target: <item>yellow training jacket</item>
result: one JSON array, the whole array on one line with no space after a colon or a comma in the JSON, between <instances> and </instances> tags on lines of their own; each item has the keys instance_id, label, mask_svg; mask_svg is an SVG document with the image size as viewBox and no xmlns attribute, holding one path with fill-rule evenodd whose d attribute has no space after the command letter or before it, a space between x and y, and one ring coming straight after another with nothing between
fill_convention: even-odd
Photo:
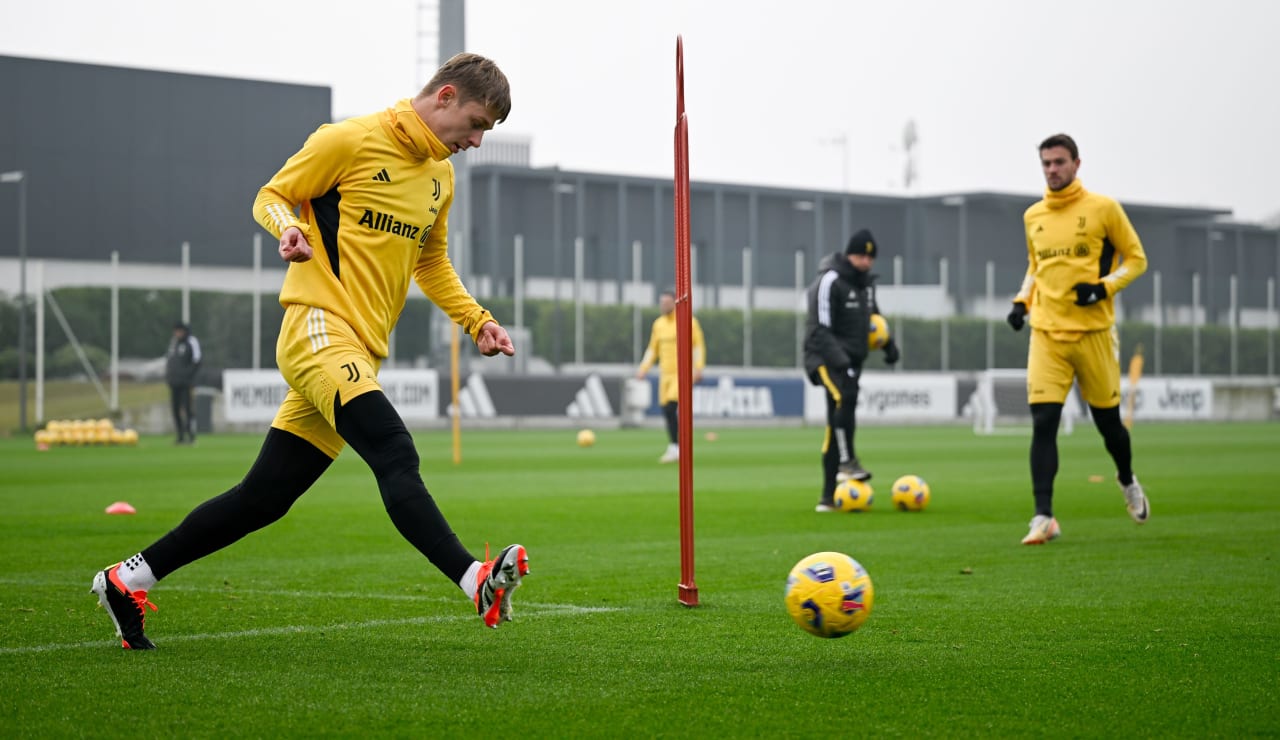
<instances>
[{"instance_id":1,"label":"yellow training jacket","mask_svg":"<svg viewBox=\"0 0 1280 740\"><path fill-rule=\"evenodd\" d=\"M653 322L650 340L639 369L642 374L648 372L656 359L659 364L661 377L675 378L678 371L677 329L676 311L669 314L661 315ZM691 317L692 341L691 345L693 366L698 369L705 369L705 342L702 329L696 317Z\"/></svg>"},{"instance_id":2,"label":"yellow training jacket","mask_svg":"<svg viewBox=\"0 0 1280 740\"><path fill-rule=\"evenodd\" d=\"M492 316L463 287L447 255L447 217L454 189L454 174L447 147L439 141L406 99L382 112L321 126L259 192L253 206L254 218L277 238L290 226L298 226L315 252L311 261L289 264L280 295L281 305L301 304L329 310L351 325L375 357L387 357L389 336L403 309L411 277L436 305L473 337Z\"/></svg>"},{"instance_id":3,"label":"yellow training jacket","mask_svg":"<svg viewBox=\"0 0 1280 740\"><path fill-rule=\"evenodd\" d=\"M1140 240L1121 206L1111 198L1086 191L1078 179L1059 192L1046 191L1045 198L1029 207L1023 215L1028 249L1028 268L1020 290L1013 300L1028 307L1031 325L1037 329L1054 332L1081 332L1110 329L1114 323L1113 296L1147 270L1147 260ZM1077 307L1074 286L1079 283L1100 283L1106 287L1107 298L1092 305Z\"/></svg>"}]
</instances>

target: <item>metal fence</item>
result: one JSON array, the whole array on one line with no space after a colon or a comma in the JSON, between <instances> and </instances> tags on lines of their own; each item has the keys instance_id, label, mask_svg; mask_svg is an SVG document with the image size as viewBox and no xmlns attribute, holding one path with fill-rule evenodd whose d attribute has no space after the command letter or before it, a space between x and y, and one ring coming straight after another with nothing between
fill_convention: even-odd
<instances>
[{"instance_id":1,"label":"metal fence","mask_svg":"<svg viewBox=\"0 0 1280 740\"><path fill-rule=\"evenodd\" d=\"M100 307L78 313L80 326L45 329L43 301L31 301L36 346L27 348L39 361L45 340L61 345L72 333L94 338L100 346L110 336L112 368L120 364L119 290L177 291L179 306L157 308L152 317L167 328L176 317L198 326L205 320L233 347L225 355L238 364L254 368L270 366L278 321L276 295L285 270L262 258L262 236L245 239L245 267L192 267L190 245L182 244L172 264L126 264L115 257L107 262L32 259L26 266L14 260L0 260L0 289L13 294L24 274L30 296L71 287L105 289ZM510 311L498 319L525 338L532 329L531 305L550 306L537 325L543 350L540 363L519 365L521 371L552 370L569 363L638 362L662 286L646 279L643 270L652 247L637 241L628 246L631 260L629 280L591 278L590 257L582 238L572 240L572 276L559 279L527 274L525 239L517 234L509 248L511 279L500 286L489 274L467 272L465 260L455 260L470 289L480 300ZM1198 273L1178 277L1191 282L1186 301L1169 301L1169 279L1158 269L1138 279L1150 282L1149 301L1138 303L1122 292L1117 301L1117 320L1124 326L1140 326L1151 372L1164 373L1170 354L1187 355L1183 343L1190 341L1190 368L1178 371L1199 374L1206 369L1205 355L1226 356L1225 374L1276 374L1275 342L1280 323L1275 275L1250 277L1266 284L1260 301L1244 301L1236 274L1225 276L1228 309L1213 315L1203 303L1205 277ZM982 265L982 290L965 302L948 289L951 266L945 257L936 264L936 284L905 284L903 258L894 257L879 285L879 301L902 344L914 345L917 351L906 355L903 366L915 370L954 370L955 327L965 324L964 348L973 348L972 322L982 322L983 361L978 369L1008 366L1004 319L1022 274L1000 271L992 260ZM802 250L796 250L785 289L776 270L763 285L752 249L742 249L739 284L707 284L695 266L693 277L695 309L700 315L735 315L733 336L720 331L721 356L740 366L778 365L776 351L766 363L757 360L762 333L779 342L778 320L786 321L789 362L800 365L805 289L816 269ZM392 342L388 367L436 364L448 323L411 288L410 303ZM595 350L592 321L604 307L631 311L628 327L609 326L610 333L628 332L628 356L601 357ZM218 309L227 316L193 316L191 293L235 295L235 310ZM1226 347L1205 338L1225 333ZM125 357L136 356L137 349L126 342ZM930 358L927 363L913 362L912 356ZM6 345L16 348L17 341L6 336ZM1174 335L1179 347L1167 346Z\"/></svg>"}]
</instances>

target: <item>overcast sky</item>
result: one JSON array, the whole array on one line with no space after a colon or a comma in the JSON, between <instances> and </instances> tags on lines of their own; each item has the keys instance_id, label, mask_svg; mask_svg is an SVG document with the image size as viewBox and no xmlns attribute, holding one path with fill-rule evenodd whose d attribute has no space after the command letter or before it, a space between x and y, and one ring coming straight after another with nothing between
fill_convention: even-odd
<instances>
[{"instance_id":1,"label":"overcast sky","mask_svg":"<svg viewBox=\"0 0 1280 740\"><path fill-rule=\"evenodd\" d=\"M1280 215L1280 44L1280 2L1264 0L1079 0L1071 3L1028 0L792 0L786 3L757 0L468 0L466 47L496 59L513 83L513 115L496 131L530 137L535 166L653 176L671 174L675 38L683 34L693 179L892 194L904 191L902 133L909 120L917 129L915 194L976 190L1034 194L1043 188L1035 145L1048 134L1066 130L1080 144L1084 185L1129 202L1230 208L1242 220L1257 221ZM435 61L434 26L421 33L415 0L222 0L206 3L163 1L3 0L0 54L332 86L335 118L371 112L418 91Z\"/></svg>"}]
</instances>

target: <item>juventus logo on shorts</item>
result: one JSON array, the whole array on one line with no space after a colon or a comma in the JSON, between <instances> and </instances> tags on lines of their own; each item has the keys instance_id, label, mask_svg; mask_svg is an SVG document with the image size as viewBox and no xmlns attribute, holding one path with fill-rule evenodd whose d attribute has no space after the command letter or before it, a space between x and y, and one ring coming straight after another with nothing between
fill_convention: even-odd
<instances>
[{"instance_id":1,"label":"juventus logo on shorts","mask_svg":"<svg viewBox=\"0 0 1280 740\"><path fill-rule=\"evenodd\" d=\"M347 374L347 382L352 383L356 382L362 377L359 369L355 362L341 364L342 369L346 370Z\"/></svg>"}]
</instances>

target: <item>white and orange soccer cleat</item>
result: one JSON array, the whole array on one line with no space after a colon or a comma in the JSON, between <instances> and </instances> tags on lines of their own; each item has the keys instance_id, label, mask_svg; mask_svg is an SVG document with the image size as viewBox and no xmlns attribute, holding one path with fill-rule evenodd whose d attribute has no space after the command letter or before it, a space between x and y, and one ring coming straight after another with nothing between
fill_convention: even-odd
<instances>
[{"instance_id":1,"label":"white and orange soccer cleat","mask_svg":"<svg viewBox=\"0 0 1280 740\"><path fill-rule=\"evenodd\" d=\"M1143 489L1135 475L1128 487L1116 480L1123 493L1129 515L1137 524L1144 524L1149 515L1149 504Z\"/></svg>"},{"instance_id":2,"label":"white and orange soccer cleat","mask_svg":"<svg viewBox=\"0 0 1280 740\"><path fill-rule=\"evenodd\" d=\"M147 594L143 591L129 591L120 578L118 573L121 564L117 563L95 574L90 592L97 595L101 606L106 610L114 625L123 649L132 650L148 650L156 647L144 634L146 608L156 611L157 607L147 599Z\"/></svg>"},{"instance_id":3,"label":"white and orange soccer cleat","mask_svg":"<svg viewBox=\"0 0 1280 740\"><path fill-rule=\"evenodd\" d=\"M1044 544L1061 536L1060 528L1055 518L1042 515L1035 515L1031 521L1029 532L1020 542L1025 545L1033 545Z\"/></svg>"},{"instance_id":4,"label":"white and orange soccer cleat","mask_svg":"<svg viewBox=\"0 0 1280 740\"><path fill-rule=\"evenodd\" d=\"M497 628L500 621L512 621L511 594L520 584L529 571L527 551L522 545L512 544L503 549L497 558L483 562L477 577L477 589L475 600L477 611L489 628ZM486 544L486 558L489 552Z\"/></svg>"}]
</instances>

